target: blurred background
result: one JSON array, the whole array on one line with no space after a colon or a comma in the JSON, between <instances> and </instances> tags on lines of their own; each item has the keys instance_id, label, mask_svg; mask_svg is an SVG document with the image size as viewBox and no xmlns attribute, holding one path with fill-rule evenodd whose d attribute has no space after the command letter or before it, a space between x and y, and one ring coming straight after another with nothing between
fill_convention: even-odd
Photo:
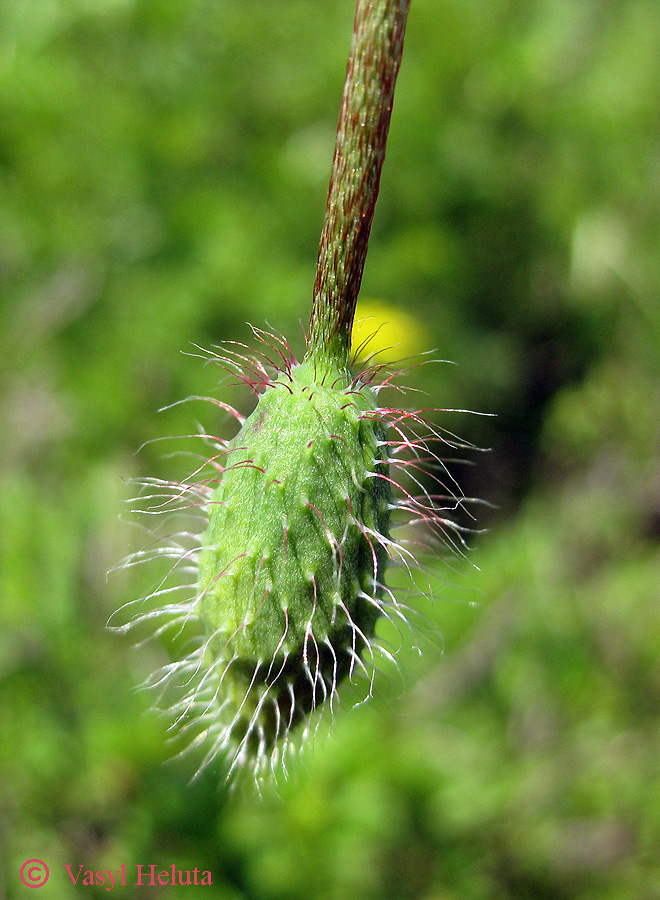
<instances>
[{"instance_id":1,"label":"blurred background","mask_svg":"<svg viewBox=\"0 0 660 900\"><path fill-rule=\"evenodd\" d=\"M44 859L52 871L41 900L108 896L105 887L73 887L63 865L101 870L143 864L212 871L213 887L115 889L123 896L279 900L484 900L488 898L660 898L660 19L654 0L413 0L388 149L362 294L373 322L395 320L403 354L429 351L453 364L424 365L405 376L429 407L475 410L495 415L435 414L436 422L488 451L451 466L467 495L483 499L468 560L428 561L436 601L428 612L439 639L401 654L404 683L383 681L374 703L340 715L330 739L319 741L279 796L225 791L221 765L192 781L199 759L172 759L164 725L135 686L163 659L164 647L138 649L104 628L112 611L149 588L149 573L105 573L146 539L123 509L135 477L179 477L181 461L168 458L168 438L204 427L227 436L232 425L202 403L157 410L190 395L218 394L219 370L190 355L225 340L253 341L246 322L282 331L300 353L306 324L354 8L350 0L4 0L0 7L0 897L27 896L17 872L25 858ZM220 396L248 411L249 398L227 385Z\"/></svg>"}]
</instances>

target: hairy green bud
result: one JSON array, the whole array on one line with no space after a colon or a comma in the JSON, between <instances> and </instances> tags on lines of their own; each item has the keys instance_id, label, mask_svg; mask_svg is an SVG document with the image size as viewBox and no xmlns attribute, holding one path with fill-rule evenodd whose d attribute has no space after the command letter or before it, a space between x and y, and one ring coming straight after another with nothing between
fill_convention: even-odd
<instances>
[{"instance_id":1,"label":"hairy green bud","mask_svg":"<svg viewBox=\"0 0 660 900\"><path fill-rule=\"evenodd\" d=\"M233 372L254 389L259 400L247 420L223 401L210 401L239 420L240 428L231 440L200 434L207 448L202 466L181 483L147 478L139 507L162 526L151 549L137 551L124 565L167 563L150 595L128 603L124 610L136 610L118 630L148 625L154 634L175 639L174 658L146 682L163 694L160 703L179 733L207 748L200 769L219 757L227 760L230 774L246 768L258 780L268 772L287 772L288 763L322 721L324 708L334 712L343 680L360 682L369 697L380 660L396 661L376 627L381 616L406 630L409 611L386 585L386 567L401 563L408 572L419 564L415 552L462 545L461 529L446 517L463 505L464 499L442 483L443 465L432 445L457 446L427 423L422 412L377 405L376 396L392 380L377 367L354 377L348 368L311 354L298 364L283 338L254 331L280 363L277 368L268 354L246 356L228 347L207 354L212 361ZM405 525L407 540L392 536Z\"/></svg>"},{"instance_id":2,"label":"hairy green bud","mask_svg":"<svg viewBox=\"0 0 660 900\"><path fill-rule=\"evenodd\" d=\"M336 695L337 683L361 661L359 654L370 641L378 614L388 535L390 492L382 426L372 415L377 406L372 391L340 368L320 371L312 358L280 374L260 397L257 407L227 448L225 468L209 502L209 523L200 554L199 615L208 633L207 660L216 671L215 678L233 687L225 712L226 728L238 735L244 743L268 748L323 701Z\"/></svg>"}]
</instances>

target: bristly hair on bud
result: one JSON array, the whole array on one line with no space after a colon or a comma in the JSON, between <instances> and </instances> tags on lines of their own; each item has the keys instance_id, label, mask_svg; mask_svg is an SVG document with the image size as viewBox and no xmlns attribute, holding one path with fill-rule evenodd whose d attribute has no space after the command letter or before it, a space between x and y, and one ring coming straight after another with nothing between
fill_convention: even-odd
<instances>
[{"instance_id":1,"label":"bristly hair on bud","mask_svg":"<svg viewBox=\"0 0 660 900\"><path fill-rule=\"evenodd\" d=\"M429 425L423 411L379 406L378 395L393 379L379 365L357 372L351 353L351 332L383 160L409 0L359 0L342 104L305 357L298 362L283 337L253 329L261 350L230 344L204 354L253 389L258 403L247 419L221 400L210 401L237 420L239 429L228 441L202 432L206 452L194 474L180 483L149 479L140 499L143 511L179 522L182 515L193 517L126 561L128 566L167 559L167 573L148 597L126 604L121 631L152 623L154 634L184 635L188 649L149 679L148 686L161 691L175 732L206 748L200 769L219 757L225 758L229 776L248 769L258 782L269 772L287 774L293 756L339 703L342 681L362 681L365 699L371 695L378 662L394 656L375 631L382 616L398 626L408 626L408 609L385 583L387 566L417 567L416 545L463 547L461 529L451 518L464 501L452 484L434 444L457 447L455 440ZM414 541L393 536L405 522L413 527Z\"/></svg>"}]
</instances>

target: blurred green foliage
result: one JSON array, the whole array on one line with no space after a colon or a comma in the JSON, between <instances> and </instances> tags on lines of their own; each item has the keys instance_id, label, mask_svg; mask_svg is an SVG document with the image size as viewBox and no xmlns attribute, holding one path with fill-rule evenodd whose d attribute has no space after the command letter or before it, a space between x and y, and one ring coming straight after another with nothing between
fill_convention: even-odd
<instances>
[{"instance_id":1,"label":"blurred green foliage","mask_svg":"<svg viewBox=\"0 0 660 900\"><path fill-rule=\"evenodd\" d=\"M492 451L455 470L467 493L492 503L467 564L457 560L430 569L436 600L428 613L444 646L401 651L406 687L385 684L375 703L339 716L331 739L320 741L280 796L227 795L219 769L194 780L195 757L171 760L164 726L133 687L164 659L153 644L138 651L104 630L109 613L146 587L126 572L105 573L146 538L119 516L134 477L181 474L165 443L142 443L194 431L199 417L210 430L226 428L202 407L186 403L158 416L155 410L190 395L217 393L218 371L185 354L227 339L250 340L246 321L283 331L301 351L353 13L353 0L3 0L0 15L0 896L26 896L17 874L23 859L41 857L52 869L41 898L106 897L106 889L73 887L62 866L131 869L137 863L212 871L213 888L177 888L176 897L332 900L482 900L486 898L660 899L660 226L660 20L653 0L483 0L414 0L363 292L414 317L425 330L428 348L458 365L425 366L407 376L433 406L469 408L498 415L438 414L437 423ZM159 896L169 889L128 888L122 896ZM226 385L222 399L245 406L248 398Z\"/></svg>"}]
</instances>

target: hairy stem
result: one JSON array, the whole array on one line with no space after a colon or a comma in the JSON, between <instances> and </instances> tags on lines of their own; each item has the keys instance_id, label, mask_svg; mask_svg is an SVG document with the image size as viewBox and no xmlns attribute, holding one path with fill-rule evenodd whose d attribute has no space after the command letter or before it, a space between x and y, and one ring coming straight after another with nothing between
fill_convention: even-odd
<instances>
[{"instance_id":1,"label":"hairy stem","mask_svg":"<svg viewBox=\"0 0 660 900\"><path fill-rule=\"evenodd\" d=\"M348 362L350 354L351 332L378 192L390 121L396 79L401 59L406 22L410 0L358 0L352 42L342 100L324 224L320 243L310 325L309 355Z\"/></svg>"}]
</instances>

